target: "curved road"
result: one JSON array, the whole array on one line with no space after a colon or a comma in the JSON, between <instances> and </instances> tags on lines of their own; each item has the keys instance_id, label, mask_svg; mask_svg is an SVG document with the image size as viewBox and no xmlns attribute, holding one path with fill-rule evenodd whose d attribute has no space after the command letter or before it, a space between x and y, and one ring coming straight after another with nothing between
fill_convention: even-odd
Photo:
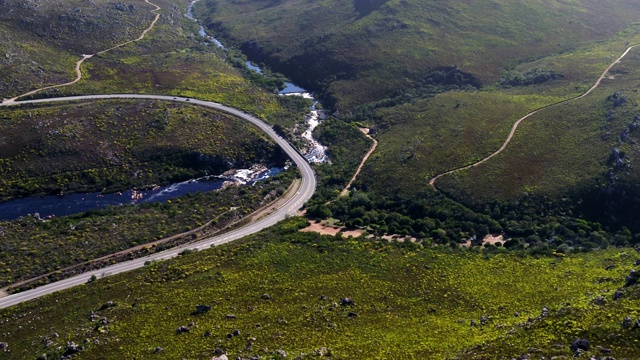
<instances>
[{"instance_id":1,"label":"curved road","mask_svg":"<svg viewBox=\"0 0 640 360\"><path fill-rule=\"evenodd\" d=\"M614 62L610 64L598 79L593 86L584 93L578 96L542 107L527 114L515 122L507 138L501 147L493 153L486 157L474 163L442 173L434 177L429 180L429 185L436 191L438 190L435 185L436 181L442 177L448 175L464 170L472 168L482 164L504 151L512 139L517 129L522 122L533 115L546 109L570 102L571 101L584 98L596 89L601 83L611 69L617 64L634 48L640 45L640 44L636 44L627 48L625 52L618 58Z\"/></svg>"},{"instance_id":2,"label":"curved road","mask_svg":"<svg viewBox=\"0 0 640 360\"><path fill-rule=\"evenodd\" d=\"M211 108L231 114L250 122L266 133L270 137L288 154L298 167L302 175L302 183L295 196L283 205L275 212L255 222L224 234L204 239L194 243L184 245L145 257L117 264L62 280L30 290L0 298L0 308L5 308L13 305L85 283L94 275L99 278L124 272L143 267L146 261L155 260L163 260L175 257L185 249L204 249L209 247L226 243L258 232L273 225L291 215L295 215L296 211L313 195L316 187L316 178L310 165L299 152L284 139L275 133L271 126L256 117L231 107L217 103L180 97L153 95L121 94L112 94L110 95L95 95L77 96L2 103L0 106L14 106L24 104L30 104L56 102L65 102L77 100L126 99L158 100L179 102Z\"/></svg>"}]
</instances>

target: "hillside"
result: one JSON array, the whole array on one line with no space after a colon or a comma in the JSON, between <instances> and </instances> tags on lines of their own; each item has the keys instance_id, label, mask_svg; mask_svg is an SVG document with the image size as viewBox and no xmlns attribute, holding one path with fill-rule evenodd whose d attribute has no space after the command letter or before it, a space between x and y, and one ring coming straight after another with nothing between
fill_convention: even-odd
<instances>
[{"instance_id":1,"label":"hillside","mask_svg":"<svg viewBox=\"0 0 640 360\"><path fill-rule=\"evenodd\" d=\"M427 248L417 245L329 237L296 232L306 221L296 217L248 240L148 265L144 269L104 279L0 312L0 332L9 349L1 355L6 359L53 358L76 352L74 359L126 358L147 359L208 359L226 352L230 358L315 358L321 353L335 359L408 358L433 359L452 358L509 359L525 355L569 358L578 350L570 348L576 339L587 339L590 348L582 356L640 357L635 341L637 330L633 330L640 300L637 285L624 288L624 279L638 256L631 248L553 258L537 258L498 251L484 254L447 248Z\"/></svg>"},{"instance_id":2,"label":"hillside","mask_svg":"<svg viewBox=\"0 0 640 360\"><path fill-rule=\"evenodd\" d=\"M640 9L634 1L620 0L605 3L596 0L566 1L469 1L361 0L335 0L310 3L306 1L250 1L204 0L195 6L198 14L207 17L208 28L239 46L254 60L266 63L303 84L322 90L342 109L351 109L355 106L393 96L417 85L434 70L454 67L485 84L491 84L499 79L505 69L527 60L564 52L604 39L625 28L640 18Z\"/></svg>"}]
</instances>

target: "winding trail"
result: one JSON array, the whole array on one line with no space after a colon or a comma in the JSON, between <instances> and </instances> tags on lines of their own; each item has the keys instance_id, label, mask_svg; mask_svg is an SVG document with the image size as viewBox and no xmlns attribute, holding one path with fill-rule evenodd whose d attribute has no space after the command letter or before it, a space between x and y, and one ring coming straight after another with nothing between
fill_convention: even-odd
<instances>
[{"instance_id":1,"label":"winding trail","mask_svg":"<svg viewBox=\"0 0 640 360\"><path fill-rule=\"evenodd\" d=\"M18 99L46 90L54 88L70 86L78 82L82 79L82 72L81 67L84 61L91 58L96 55L102 54L110 51L144 39L148 32L154 28L161 15L156 12L161 9L159 6L147 0L143 0L156 8L150 11L155 14L155 18L151 23L141 34L138 38L119 44L107 49L100 51L95 54L84 54L81 59L77 61L75 66L76 78L70 82L42 87L3 101L1 103L10 103L14 102Z\"/></svg>"},{"instance_id":2,"label":"winding trail","mask_svg":"<svg viewBox=\"0 0 640 360\"><path fill-rule=\"evenodd\" d=\"M370 149L364 157L353 176L349 182L344 189L340 193L339 197L342 197L348 194L348 190L356 179L369 157L374 152L378 145L378 141L369 135L366 129L361 128L360 130L365 134L365 136L373 141L373 143Z\"/></svg>"},{"instance_id":3,"label":"winding trail","mask_svg":"<svg viewBox=\"0 0 640 360\"><path fill-rule=\"evenodd\" d=\"M507 138L503 144L498 150L486 157L472 164L444 172L434 177L429 180L429 184L436 192L438 190L435 184L437 180L444 176L475 167L476 167L488 161L492 158L498 155L506 149L513 137L520 124L528 118L544 110L586 97L598 87L609 72L615 65L621 62L621 61L631 50L640 45L640 44L636 44L627 48L625 52L606 68L606 69L591 88L581 95L542 107L527 114L516 121L512 127L510 132Z\"/></svg>"}]
</instances>

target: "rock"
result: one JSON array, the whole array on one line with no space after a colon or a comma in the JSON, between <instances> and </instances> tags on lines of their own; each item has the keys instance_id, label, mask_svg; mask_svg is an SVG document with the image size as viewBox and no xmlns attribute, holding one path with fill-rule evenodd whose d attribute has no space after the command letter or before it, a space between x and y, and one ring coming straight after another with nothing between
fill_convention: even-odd
<instances>
[{"instance_id":1,"label":"rock","mask_svg":"<svg viewBox=\"0 0 640 360\"><path fill-rule=\"evenodd\" d=\"M4 342L0 342L0 351L7 351L9 347L8 343Z\"/></svg>"},{"instance_id":2,"label":"rock","mask_svg":"<svg viewBox=\"0 0 640 360\"><path fill-rule=\"evenodd\" d=\"M594 299L594 304L599 305L604 305L606 301L604 296L599 296Z\"/></svg>"},{"instance_id":3,"label":"rock","mask_svg":"<svg viewBox=\"0 0 640 360\"><path fill-rule=\"evenodd\" d=\"M328 296L324 295L321 295L320 298L320 300L328 300Z\"/></svg>"},{"instance_id":4,"label":"rock","mask_svg":"<svg viewBox=\"0 0 640 360\"><path fill-rule=\"evenodd\" d=\"M79 352L83 349L81 346L79 346L72 341L66 344L66 346L63 356L67 356L75 354Z\"/></svg>"},{"instance_id":5,"label":"rock","mask_svg":"<svg viewBox=\"0 0 640 360\"><path fill-rule=\"evenodd\" d=\"M581 351L588 351L590 348L590 344L588 340L586 339L576 339L571 345L570 347L571 351L575 353Z\"/></svg>"},{"instance_id":6,"label":"rock","mask_svg":"<svg viewBox=\"0 0 640 360\"><path fill-rule=\"evenodd\" d=\"M217 347L214 351L214 355L219 356L225 354L225 353L222 349L218 348Z\"/></svg>"},{"instance_id":7,"label":"rock","mask_svg":"<svg viewBox=\"0 0 640 360\"><path fill-rule=\"evenodd\" d=\"M278 352L277 353L282 357L287 357L287 353L284 350L280 349L276 351Z\"/></svg>"},{"instance_id":8,"label":"rock","mask_svg":"<svg viewBox=\"0 0 640 360\"><path fill-rule=\"evenodd\" d=\"M207 330L203 335L205 337L211 337L212 335L211 331Z\"/></svg>"},{"instance_id":9,"label":"rock","mask_svg":"<svg viewBox=\"0 0 640 360\"><path fill-rule=\"evenodd\" d=\"M476 324L475 320L471 320L470 322L470 326L474 327L477 326L477 322Z\"/></svg>"},{"instance_id":10,"label":"rock","mask_svg":"<svg viewBox=\"0 0 640 360\"><path fill-rule=\"evenodd\" d=\"M153 352L155 354L157 354L161 352L164 352L165 349L161 347L156 347Z\"/></svg>"},{"instance_id":11,"label":"rock","mask_svg":"<svg viewBox=\"0 0 640 360\"><path fill-rule=\"evenodd\" d=\"M624 328L628 328L632 326L633 324L633 318L626 316L623 320L621 324L622 327Z\"/></svg>"},{"instance_id":12,"label":"rock","mask_svg":"<svg viewBox=\"0 0 640 360\"><path fill-rule=\"evenodd\" d=\"M266 294L262 294L261 299L266 300L270 300L271 298L269 294L265 293Z\"/></svg>"},{"instance_id":13,"label":"rock","mask_svg":"<svg viewBox=\"0 0 640 360\"><path fill-rule=\"evenodd\" d=\"M613 264L611 264L607 266L606 265L605 270L609 271L607 270L611 270L617 267Z\"/></svg>"},{"instance_id":14,"label":"rock","mask_svg":"<svg viewBox=\"0 0 640 360\"><path fill-rule=\"evenodd\" d=\"M346 297L340 300L340 305L345 306L353 306L354 304L353 300L350 298Z\"/></svg>"},{"instance_id":15,"label":"rock","mask_svg":"<svg viewBox=\"0 0 640 360\"><path fill-rule=\"evenodd\" d=\"M181 334L181 333L185 333L190 331L190 328L186 326L179 326L181 327L177 328L176 333Z\"/></svg>"},{"instance_id":16,"label":"rock","mask_svg":"<svg viewBox=\"0 0 640 360\"><path fill-rule=\"evenodd\" d=\"M547 307L543 307L543 308L541 312L541 317L547 317L549 315L549 311Z\"/></svg>"},{"instance_id":17,"label":"rock","mask_svg":"<svg viewBox=\"0 0 640 360\"><path fill-rule=\"evenodd\" d=\"M612 297L614 301L618 300L624 296L624 295L625 294L620 291L616 291L613 295Z\"/></svg>"},{"instance_id":18,"label":"rock","mask_svg":"<svg viewBox=\"0 0 640 360\"><path fill-rule=\"evenodd\" d=\"M347 318L357 318L358 316L359 315L355 312L350 312L347 314Z\"/></svg>"},{"instance_id":19,"label":"rock","mask_svg":"<svg viewBox=\"0 0 640 360\"><path fill-rule=\"evenodd\" d=\"M232 333L233 335L234 336L239 336L240 334L240 333L239 329L235 329L235 331L234 329Z\"/></svg>"},{"instance_id":20,"label":"rock","mask_svg":"<svg viewBox=\"0 0 640 360\"><path fill-rule=\"evenodd\" d=\"M488 321L488 318L485 316L481 316L480 321L481 325L485 325Z\"/></svg>"},{"instance_id":21,"label":"rock","mask_svg":"<svg viewBox=\"0 0 640 360\"><path fill-rule=\"evenodd\" d=\"M116 303L112 301L109 301L105 303L97 310L99 311L107 309L107 308L116 307L117 305Z\"/></svg>"},{"instance_id":22,"label":"rock","mask_svg":"<svg viewBox=\"0 0 640 360\"><path fill-rule=\"evenodd\" d=\"M628 276L626 276L625 281L625 287L628 287L633 285L637 282L639 277L640 277L640 273L639 273L635 270L631 270Z\"/></svg>"},{"instance_id":23,"label":"rock","mask_svg":"<svg viewBox=\"0 0 640 360\"><path fill-rule=\"evenodd\" d=\"M222 354L222 355L212 357L211 360L229 360L226 354Z\"/></svg>"},{"instance_id":24,"label":"rock","mask_svg":"<svg viewBox=\"0 0 640 360\"><path fill-rule=\"evenodd\" d=\"M237 319L236 315L232 314L228 314L224 317L228 320L235 320Z\"/></svg>"},{"instance_id":25,"label":"rock","mask_svg":"<svg viewBox=\"0 0 640 360\"><path fill-rule=\"evenodd\" d=\"M519 317L519 312L514 312L514 317Z\"/></svg>"},{"instance_id":26,"label":"rock","mask_svg":"<svg viewBox=\"0 0 640 360\"><path fill-rule=\"evenodd\" d=\"M205 305L198 305L196 306L196 310L195 312L199 314L201 313L205 313L211 310L211 306Z\"/></svg>"},{"instance_id":27,"label":"rock","mask_svg":"<svg viewBox=\"0 0 640 360\"><path fill-rule=\"evenodd\" d=\"M612 350L608 348L606 348L598 347L598 349L601 353L606 354L611 354L612 352Z\"/></svg>"}]
</instances>

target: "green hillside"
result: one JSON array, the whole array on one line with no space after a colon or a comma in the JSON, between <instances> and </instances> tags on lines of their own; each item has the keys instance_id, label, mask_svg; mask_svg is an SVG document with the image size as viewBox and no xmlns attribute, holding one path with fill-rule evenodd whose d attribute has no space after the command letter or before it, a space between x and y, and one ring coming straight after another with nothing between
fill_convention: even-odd
<instances>
[{"instance_id":1,"label":"green hillside","mask_svg":"<svg viewBox=\"0 0 640 360\"><path fill-rule=\"evenodd\" d=\"M634 1L620 0L605 3L595 0L571 1L424 1L402 0L380 1L355 0L301 1L255 1L204 0L196 6L197 14L207 17L208 27L238 45L255 60L265 62L302 83L324 91L344 109L385 98L414 86L433 70L455 67L489 85L500 78L504 70L525 60L568 51L598 40L603 40L640 19L640 9Z\"/></svg>"},{"instance_id":2,"label":"green hillside","mask_svg":"<svg viewBox=\"0 0 640 360\"><path fill-rule=\"evenodd\" d=\"M56 358L71 348L71 342L82 348L73 359L133 358L140 359L211 359L218 349L232 358L250 359L317 358L320 352L331 359L370 359L374 358L439 359L456 357L460 359L509 359L528 354L535 357L572 356L571 344L577 339L588 339L591 348L579 358L602 355L600 348L609 350L615 358L637 358L640 353L635 343L638 331L622 325L625 316L636 322L640 300L637 285L624 288L624 279L638 256L631 248L553 258L537 258L498 251L484 254L447 248L424 248L419 245L327 237L296 231L307 222L296 217L250 239L151 265L136 271L105 279L1 311L0 332L10 351L1 354L5 359Z\"/></svg>"}]
</instances>

